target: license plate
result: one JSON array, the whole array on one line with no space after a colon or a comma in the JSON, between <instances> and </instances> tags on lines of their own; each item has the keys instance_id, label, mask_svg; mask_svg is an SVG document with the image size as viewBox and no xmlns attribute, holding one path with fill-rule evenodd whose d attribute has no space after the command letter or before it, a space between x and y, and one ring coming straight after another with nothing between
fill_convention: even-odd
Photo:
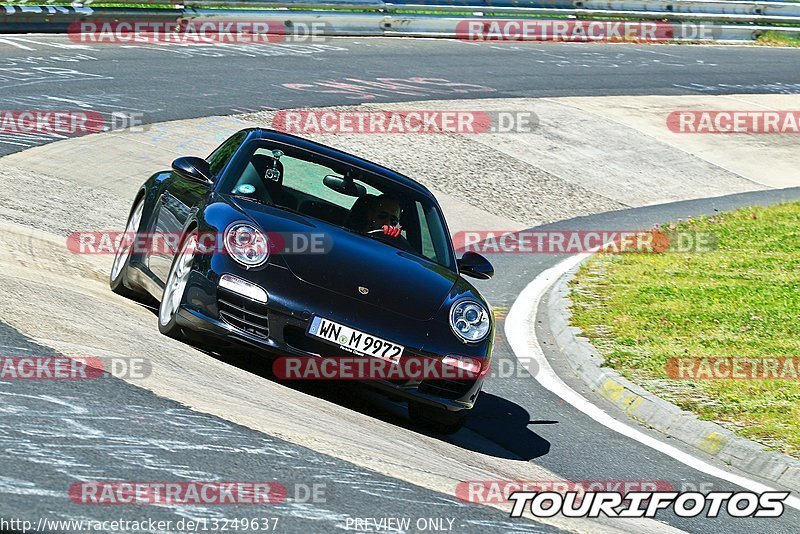
<instances>
[{"instance_id":1,"label":"license plate","mask_svg":"<svg viewBox=\"0 0 800 534\"><path fill-rule=\"evenodd\" d=\"M398 362L404 350L403 346L391 342L321 317L314 317L309 330L309 334L320 338L341 348L359 355L365 355Z\"/></svg>"}]
</instances>

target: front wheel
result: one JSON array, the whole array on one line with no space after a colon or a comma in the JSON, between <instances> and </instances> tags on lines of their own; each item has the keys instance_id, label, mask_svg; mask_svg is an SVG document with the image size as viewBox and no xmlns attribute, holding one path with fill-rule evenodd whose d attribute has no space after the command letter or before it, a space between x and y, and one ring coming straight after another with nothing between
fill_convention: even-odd
<instances>
[{"instance_id":1,"label":"front wheel","mask_svg":"<svg viewBox=\"0 0 800 534\"><path fill-rule=\"evenodd\" d=\"M412 401L408 406L409 414L412 421L429 430L443 434L453 434L459 431L465 423L469 412L465 410L455 412Z\"/></svg>"},{"instance_id":2,"label":"front wheel","mask_svg":"<svg viewBox=\"0 0 800 534\"><path fill-rule=\"evenodd\" d=\"M158 315L159 321L159 331L163 334L180 340L184 337L180 328L177 324L177 315L183 300L185 290L190 274L198 239L197 233L193 232L186 236L173 260L159 307Z\"/></svg>"}]
</instances>

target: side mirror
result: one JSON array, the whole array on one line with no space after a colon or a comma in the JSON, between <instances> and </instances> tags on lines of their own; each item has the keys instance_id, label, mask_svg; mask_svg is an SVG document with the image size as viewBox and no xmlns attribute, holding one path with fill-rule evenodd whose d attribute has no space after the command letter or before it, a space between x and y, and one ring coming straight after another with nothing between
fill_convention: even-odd
<instances>
[{"instance_id":1,"label":"side mirror","mask_svg":"<svg viewBox=\"0 0 800 534\"><path fill-rule=\"evenodd\" d=\"M172 170L182 177L189 180L207 185L213 183L211 176L210 166L208 162L202 158L191 156L177 158L172 164Z\"/></svg>"},{"instance_id":2,"label":"side mirror","mask_svg":"<svg viewBox=\"0 0 800 534\"><path fill-rule=\"evenodd\" d=\"M485 280L492 278L494 274L494 269L490 262L484 257L477 253L473 252L465 252L461 259L457 260L458 269L461 274L475 278Z\"/></svg>"}]
</instances>

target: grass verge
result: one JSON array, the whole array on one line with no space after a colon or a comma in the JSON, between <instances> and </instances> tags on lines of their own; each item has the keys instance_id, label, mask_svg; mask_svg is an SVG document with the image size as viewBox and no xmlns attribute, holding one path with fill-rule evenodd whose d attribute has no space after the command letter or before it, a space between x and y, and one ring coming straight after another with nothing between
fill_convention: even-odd
<instances>
[{"instance_id":1,"label":"grass verge","mask_svg":"<svg viewBox=\"0 0 800 534\"><path fill-rule=\"evenodd\" d=\"M773 46L800 47L800 37L796 36L788 35L787 34L773 31L768 31L757 38L757 43L762 45Z\"/></svg>"},{"instance_id":2,"label":"grass verge","mask_svg":"<svg viewBox=\"0 0 800 534\"><path fill-rule=\"evenodd\" d=\"M800 379L674 380L667 371L667 363L674 358L750 357L755 358L800 357L800 203L790 203L766 208L749 208L699 219L684 221L668 226L675 231L713 232L717 239L717 248L709 253L688 253L597 255L582 267L572 284L573 324L581 328L606 359L606 364L634 382L706 420L716 421L738 434L795 457L800 457Z\"/></svg>"}]
</instances>

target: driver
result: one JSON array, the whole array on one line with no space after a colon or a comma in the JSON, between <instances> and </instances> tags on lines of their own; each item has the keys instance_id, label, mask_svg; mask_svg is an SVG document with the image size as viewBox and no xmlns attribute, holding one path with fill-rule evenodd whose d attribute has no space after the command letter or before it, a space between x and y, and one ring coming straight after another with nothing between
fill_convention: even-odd
<instances>
[{"instance_id":1,"label":"driver","mask_svg":"<svg viewBox=\"0 0 800 534\"><path fill-rule=\"evenodd\" d=\"M400 236L402 229L399 224L401 213L401 207L398 199L387 194L382 194L374 199L367 207L366 228L362 231L369 233L380 231L390 237L396 238Z\"/></svg>"}]
</instances>

